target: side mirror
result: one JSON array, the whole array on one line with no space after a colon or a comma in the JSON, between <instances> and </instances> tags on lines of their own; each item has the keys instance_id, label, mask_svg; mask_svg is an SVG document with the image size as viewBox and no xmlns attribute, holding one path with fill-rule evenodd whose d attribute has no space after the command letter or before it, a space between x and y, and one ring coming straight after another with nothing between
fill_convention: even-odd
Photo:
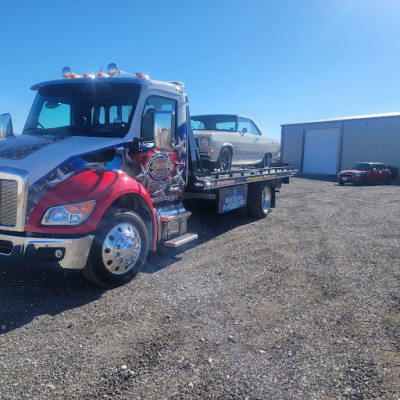
<instances>
[{"instance_id":1,"label":"side mirror","mask_svg":"<svg viewBox=\"0 0 400 400\"><path fill-rule=\"evenodd\" d=\"M12 122L11 115L8 113L0 115L0 139L2 139L14 136Z\"/></svg>"},{"instance_id":2,"label":"side mirror","mask_svg":"<svg viewBox=\"0 0 400 400\"><path fill-rule=\"evenodd\" d=\"M175 136L174 128L175 126L175 112L168 110L164 111L158 110L155 112L154 133L155 145L161 149L172 149L172 140Z\"/></svg>"},{"instance_id":3,"label":"side mirror","mask_svg":"<svg viewBox=\"0 0 400 400\"><path fill-rule=\"evenodd\" d=\"M247 133L248 132L247 128L243 128L241 132L243 134Z\"/></svg>"}]
</instances>

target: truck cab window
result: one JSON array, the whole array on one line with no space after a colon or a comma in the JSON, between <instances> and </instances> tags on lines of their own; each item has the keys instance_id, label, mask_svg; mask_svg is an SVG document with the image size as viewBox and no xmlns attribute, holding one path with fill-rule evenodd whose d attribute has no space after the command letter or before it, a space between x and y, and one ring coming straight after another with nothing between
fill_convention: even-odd
<instances>
[{"instance_id":1,"label":"truck cab window","mask_svg":"<svg viewBox=\"0 0 400 400\"><path fill-rule=\"evenodd\" d=\"M141 133L142 139L146 142L153 142L157 148L165 150L171 150L175 139L176 123L176 101L171 99L157 96L150 96L147 100L142 116Z\"/></svg>"}]
</instances>

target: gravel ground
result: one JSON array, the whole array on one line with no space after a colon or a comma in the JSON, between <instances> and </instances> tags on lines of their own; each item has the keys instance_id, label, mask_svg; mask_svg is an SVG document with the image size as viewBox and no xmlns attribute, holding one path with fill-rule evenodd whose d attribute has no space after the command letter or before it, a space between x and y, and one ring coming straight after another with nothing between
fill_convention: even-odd
<instances>
[{"instance_id":1,"label":"gravel ground","mask_svg":"<svg viewBox=\"0 0 400 400\"><path fill-rule=\"evenodd\" d=\"M277 194L277 208L264 220L251 220L240 210L217 216L202 212L192 218L190 229L199 231L200 240L183 248L150 255L145 271L124 287L106 291L87 283L78 272L0 267L0 383L2 399L393 399L400 399L400 297L399 286L400 186L339 186L334 182L296 177Z\"/></svg>"}]
</instances>

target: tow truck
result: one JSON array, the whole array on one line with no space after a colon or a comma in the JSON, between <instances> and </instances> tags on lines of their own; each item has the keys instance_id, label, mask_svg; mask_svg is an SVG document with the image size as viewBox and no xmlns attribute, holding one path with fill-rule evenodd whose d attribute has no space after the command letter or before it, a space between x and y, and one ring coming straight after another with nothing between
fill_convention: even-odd
<instances>
[{"instance_id":1,"label":"tow truck","mask_svg":"<svg viewBox=\"0 0 400 400\"><path fill-rule=\"evenodd\" d=\"M95 284L111 287L124 284L132 279L142 268L150 250L155 251L162 246L176 247L197 239L197 233L188 233L188 219L192 213L185 206L187 200L213 200L217 214L246 206L253 218L264 218L275 204L275 193L282 183L287 183L296 172L291 166L237 169L210 172L203 167L198 148L191 129L188 99L181 82L166 82L153 80L143 73L132 74L122 71L114 64L110 64L106 73L78 75L65 66L61 78L36 84L32 88L37 93L22 133L14 136L10 114L1 115L0 148L0 264L11 263L30 265L47 263L69 269L80 269L86 278Z\"/></svg>"}]
</instances>

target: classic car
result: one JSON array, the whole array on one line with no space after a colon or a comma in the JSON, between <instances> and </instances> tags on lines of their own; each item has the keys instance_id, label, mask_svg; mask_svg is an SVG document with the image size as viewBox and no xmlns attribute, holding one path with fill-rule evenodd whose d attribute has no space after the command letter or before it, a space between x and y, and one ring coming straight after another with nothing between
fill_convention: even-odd
<instances>
[{"instance_id":1,"label":"classic car","mask_svg":"<svg viewBox=\"0 0 400 400\"><path fill-rule=\"evenodd\" d=\"M250 166L265 167L269 165L271 159L276 158L280 147L279 141L268 137L264 136L255 122L248 118L237 115L217 114L211 115L201 115L191 116L191 126L199 148L201 159L205 162L206 166L212 170L218 169L224 171L230 170L232 166Z\"/></svg>"},{"instance_id":2,"label":"classic car","mask_svg":"<svg viewBox=\"0 0 400 400\"><path fill-rule=\"evenodd\" d=\"M339 185L343 185L346 183L351 183L355 184L362 185L370 183L381 183L390 184L392 180L392 176L390 171L387 166L383 163L375 162L358 162L348 169L340 171L337 178Z\"/></svg>"}]
</instances>

